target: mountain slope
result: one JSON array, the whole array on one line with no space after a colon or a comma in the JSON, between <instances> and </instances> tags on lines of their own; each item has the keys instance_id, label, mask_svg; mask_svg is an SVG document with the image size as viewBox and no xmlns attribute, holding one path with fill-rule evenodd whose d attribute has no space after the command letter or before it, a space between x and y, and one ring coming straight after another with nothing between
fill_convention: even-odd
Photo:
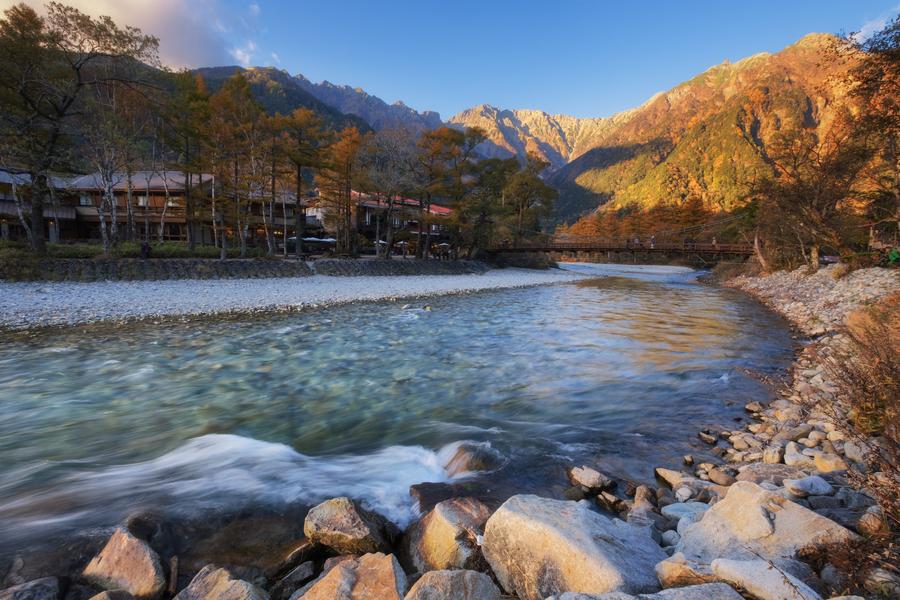
<instances>
[{"instance_id":1,"label":"mountain slope","mask_svg":"<svg viewBox=\"0 0 900 600\"><path fill-rule=\"evenodd\" d=\"M371 129L366 121L354 115L347 115L323 102L307 91L290 74L277 69L266 67L243 68L238 66L229 66L225 67L212 67L196 69L194 72L202 75L210 91L214 92L222 86L225 80L241 71L249 81L254 95L269 113L289 114L297 108L308 108L319 114L328 125L335 128L354 126L364 132Z\"/></svg>"},{"instance_id":2,"label":"mountain slope","mask_svg":"<svg viewBox=\"0 0 900 600\"><path fill-rule=\"evenodd\" d=\"M555 220L569 221L606 203L615 208L630 206L647 207L666 202L681 202L690 197L700 198L707 207L718 210L729 209L740 203L745 193L744 183L767 169L766 148L778 131L794 125L827 129L845 94L840 80L852 60L837 60L832 51L835 37L823 34L811 34L776 54L758 54L732 64L724 62L629 111L604 119L579 119L534 111L502 110L483 105L455 115L450 121L460 126L480 126L487 131L489 142L484 152L496 155L520 155L533 151L545 157L554 168L547 180L560 191Z\"/></svg>"},{"instance_id":3,"label":"mountain slope","mask_svg":"<svg viewBox=\"0 0 900 600\"><path fill-rule=\"evenodd\" d=\"M300 87L322 102L342 113L355 115L365 121L375 130L407 128L418 132L439 127L443 124L439 114L433 111L416 111L399 101L393 104L388 104L378 97L369 94L359 88L335 85L327 81L317 84L313 83L301 75L296 75L295 80Z\"/></svg>"}]
</instances>

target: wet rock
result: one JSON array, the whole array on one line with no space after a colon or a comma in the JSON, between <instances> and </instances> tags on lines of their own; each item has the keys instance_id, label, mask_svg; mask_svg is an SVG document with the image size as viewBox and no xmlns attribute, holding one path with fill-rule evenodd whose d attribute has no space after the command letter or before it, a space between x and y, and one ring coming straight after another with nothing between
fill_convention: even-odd
<instances>
[{"instance_id":1,"label":"wet rock","mask_svg":"<svg viewBox=\"0 0 900 600\"><path fill-rule=\"evenodd\" d=\"M706 471L709 478L713 483L724 486L730 486L735 482L735 478L727 473L715 467Z\"/></svg>"},{"instance_id":2,"label":"wet rock","mask_svg":"<svg viewBox=\"0 0 900 600\"><path fill-rule=\"evenodd\" d=\"M712 563L712 570L715 575L725 581L745 590L760 600L821 600L821 596L814 590L797 578L786 572L777 568L768 561L759 559L747 560L715 559Z\"/></svg>"},{"instance_id":3,"label":"wet rock","mask_svg":"<svg viewBox=\"0 0 900 600\"><path fill-rule=\"evenodd\" d=\"M341 554L362 554L383 551L390 552L392 539L395 535L395 528L382 516L364 509L355 502L346 497L337 497L324 502L311 509L304 522L304 533L310 541L324 545Z\"/></svg>"},{"instance_id":4,"label":"wet rock","mask_svg":"<svg viewBox=\"0 0 900 600\"><path fill-rule=\"evenodd\" d=\"M490 510L484 504L473 498L456 498L438 503L435 507L410 527L406 535L404 545L413 567L420 572L443 569L471 569L476 568L483 563L476 538L482 534L485 523L490 515Z\"/></svg>"},{"instance_id":5,"label":"wet rock","mask_svg":"<svg viewBox=\"0 0 900 600\"><path fill-rule=\"evenodd\" d=\"M166 585L166 579L158 554L143 541L139 539L123 528L119 528L113 534L103 549L85 568L83 574L87 580L102 588L113 590L122 589L139 599L153 599L161 595Z\"/></svg>"},{"instance_id":6,"label":"wet rock","mask_svg":"<svg viewBox=\"0 0 900 600\"><path fill-rule=\"evenodd\" d=\"M270 595L273 600L287 600L294 591L313 578L316 574L315 565L312 561L307 561L299 565L293 569L273 586L270 591Z\"/></svg>"},{"instance_id":7,"label":"wet rock","mask_svg":"<svg viewBox=\"0 0 900 600\"><path fill-rule=\"evenodd\" d=\"M723 583L710 583L698 585L668 589L652 594L641 594L637 596L618 592L598 595L569 592L555 596L551 596L546 600L742 600L741 596L732 588L728 585Z\"/></svg>"},{"instance_id":8,"label":"wet rock","mask_svg":"<svg viewBox=\"0 0 900 600\"><path fill-rule=\"evenodd\" d=\"M763 411L764 407L760 402L756 401L748 402L744 407L746 411L753 413L758 413Z\"/></svg>"},{"instance_id":9,"label":"wet rock","mask_svg":"<svg viewBox=\"0 0 900 600\"><path fill-rule=\"evenodd\" d=\"M655 567L655 571L662 588L674 588L701 584L717 581L708 565L702 565L696 562L687 560L683 553L675 552L672 556L658 563Z\"/></svg>"},{"instance_id":10,"label":"wet rock","mask_svg":"<svg viewBox=\"0 0 900 600\"><path fill-rule=\"evenodd\" d=\"M465 442L460 444L454 453L444 464L444 469L450 477L468 472L489 471L497 468L500 462L500 455L486 443Z\"/></svg>"},{"instance_id":11,"label":"wet rock","mask_svg":"<svg viewBox=\"0 0 900 600\"><path fill-rule=\"evenodd\" d=\"M680 535L674 530L668 530L661 533L662 546L675 546L680 540Z\"/></svg>"},{"instance_id":12,"label":"wet rock","mask_svg":"<svg viewBox=\"0 0 900 600\"><path fill-rule=\"evenodd\" d=\"M47 577L23 583L0 591L0 600L59 600L62 589L59 578L53 577Z\"/></svg>"},{"instance_id":13,"label":"wet rock","mask_svg":"<svg viewBox=\"0 0 900 600\"><path fill-rule=\"evenodd\" d=\"M482 549L499 582L508 593L515 593L523 600L542 600L550 595L574 589L592 593L619 591L634 593L654 591L658 586L653 567L667 555L650 536L648 529L608 518L591 510L588 503L552 500L529 495L517 495L506 501L487 521Z\"/></svg>"},{"instance_id":14,"label":"wet rock","mask_svg":"<svg viewBox=\"0 0 900 600\"><path fill-rule=\"evenodd\" d=\"M406 576L394 556L380 553L373 553L344 560L325 573L317 580L301 595L291 597L308 600L402 600L407 587Z\"/></svg>"},{"instance_id":15,"label":"wet rock","mask_svg":"<svg viewBox=\"0 0 900 600\"><path fill-rule=\"evenodd\" d=\"M803 498L812 495L822 496L823 495L829 495L834 493L834 489L829 483L819 476L811 476L800 479L785 479L783 483L785 488L793 495Z\"/></svg>"},{"instance_id":16,"label":"wet rock","mask_svg":"<svg viewBox=\"0 0 900 600\"><path fill-rule=\"evenodd\" d=\"M133 600L134 596L123 590L114 590L112 591L105 591L90 597L90 600ZM66 599L68 600L68 594Z\"/></svg>"},{"instance_id":17,"label":"wet rock","mask_svg":"<svg viewBox=\"0 0 900 600\"><path fill-rule=\"evenodd\" d=\"M715 445L718 439L717 436L711 434L703 431L698 433L698 438L702 441L710 445Z\"/></svg>"},{"instance_id":18,"label":"wet rock","mask_svg":"<svg viewBox=\"0 0 900 600\"><path fill-rule=\"evenodd\" d=\"M575 485L579 486L587 493L596 493L613 488L616 484L613 480L596 470L586 466L569 468L568 474L570 481Z\"/></svg>"},{"instance_id":19,"label":"wet rock","mask_svg":"<svg viewBox=\"0 0 900 600\"><path fill-rule=\"evenodd\" d=\"M407 594L404 600L500 600L500 592L489 576L479 572L468 570L437 570L427 572L415 583Z\"/></svg>"},{"instance_id":20,"label":"wet rock","mask_svg":"<svg viewBox=\"0 0 900 600\"><path fill-rule=\"evenodd\" d=\"M208 565L202 569L191 581L189 585L175 596L174 600L269 600L269 596L260 588L248 582L238 579L227 569Z\"/></svg>"},{"instance_id":21,"label":"wet rock","mask_svg":"<svg viewBox=\"0 0 900 600\"><path fill-rule=\"evenodd\" d=\"M690 560L707 564L717 558L793 558L799 550L818 548L830 544L844 544L857 537L850 531L834 522L753 483L742 481L730 487L727 496L705 512L700 520L679 531L682 538L676 548Z\"/></svg>"}]
</instances>

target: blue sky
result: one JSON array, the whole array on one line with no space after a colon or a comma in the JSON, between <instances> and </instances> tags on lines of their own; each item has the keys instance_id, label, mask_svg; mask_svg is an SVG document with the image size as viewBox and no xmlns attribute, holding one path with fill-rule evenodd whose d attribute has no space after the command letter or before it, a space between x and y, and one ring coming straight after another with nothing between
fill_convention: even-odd
<instances>
[{"instance_id":1,"label":"blue sky","mask_svg":"<svg viewBox=\"0 0 900 600\"><path fill-rule=\"evenodd\" d=\"M548 2L480 0L435 1L277 0L68 0L88 12L108 14L119 22L136 25L161 37L163 59L176 66L204 66L228 64L271 65L318 80L360 87L390 103L400 99L413 108L438 110L444 119L463 109L485 102L504 108L534 108L583 117L605 116L640 104L656 92L663 91L726 59L733 61L763 51L775 52L810 32L848 32L875 28L900 10L897 0L762 0L741 2L676 0L666 1L566 1ZM14 1L0 0L0 8Z\"/></svg>"}]
</instances>

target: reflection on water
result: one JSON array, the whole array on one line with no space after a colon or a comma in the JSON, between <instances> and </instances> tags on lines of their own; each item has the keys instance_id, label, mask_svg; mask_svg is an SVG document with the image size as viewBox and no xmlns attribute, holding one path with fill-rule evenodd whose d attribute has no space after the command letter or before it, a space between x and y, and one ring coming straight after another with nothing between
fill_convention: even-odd
<instances>
[{"instance_id":1,"label":"reflection on water","mask_svg":"<svg viewBox=\"0 0 900 600\"><path fill-rule=\"evenodd\" d=\"M501 494L520 489L557 494L565 463L590 460L616 476L647 480L654 464L672 463L692 448L695 429L706 423L721 423L740 415L743 404L770 392L745 371L773 372L790 359L790 336L775 318L734 292L697 285L686 271L594 266L575 267L612 276L563 285L428 300L431 311L396 301L233 321L130 325L124 328L71 330L0 344L0 454L5 468L0 473L0 538L22 540L55 527L109 524L137 506L176 507L186 511L235 502L309 502L340 493L355 495L402 521L412 515L408 486L423 481L447 481L438 451L462 439L489 442L506 460L486 481Z\"/></svg>"}]
</instances>

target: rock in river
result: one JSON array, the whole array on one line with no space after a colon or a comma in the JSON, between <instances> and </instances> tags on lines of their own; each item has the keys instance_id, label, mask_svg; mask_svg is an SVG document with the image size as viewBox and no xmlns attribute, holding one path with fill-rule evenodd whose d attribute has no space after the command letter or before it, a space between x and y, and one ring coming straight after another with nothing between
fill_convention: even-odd
<instances>
[{"instance_id":1,"label":"rock in river","mask_svg":"<svg viewBox=\"0 0 900 600\"><path fill-rule=\"evenodd\" d=\"M483 563L476 538L483 533L484 525L490 515L490 511L484 504L473 498L455 498L441 502L410 527L405 537L405 546L411 563L420 572L444 569L472 569Z\"/></svg>"},{"instance_id":2,"label":"rock in river","mask_svg":"<svg viewBox=\"0 0 900 600\"><path fill-rule=\"evenodd\" d=\"M189 585L175 596L174 600L269 600L269 596L260 588L252 584L234 577L231 572L224 568L218 568L212 565L208 565L201 570L192 580Z\"/></svg>"},{"instance_id":3,"label":"rock in river","mask_svg":"<svg viewBox=\"0 0 900 600\"><path fill-rule=\"evenodd\" d=\"M159 556L149 545L139 539L122 527L115 531L99 554L88 564L83 573L86 579L98 586L108 590L119 589L127 591L140 600L158 598L165 588L166 580Z\"/></svg>"},{"instance_id":4,"label":"rock in river","mask_svg":"<svg viewBox=\"0 0 900 600\"><path fill-rule=\"evenodd\" d=\"M647 527L628 524L616 519L611 519L592 510L588 502L572 502L546 499L531 495L517 495L509 499L491 516L486 525L482 549L498 580L508 593L515 593L523 600L542 600L548 596L569 591L599 594L614 591L636 593L657 591L659 585L653 569L667 555L651 537Z\"/></svg>"},{"instance_id":5,"label":"rock in river","mask_svg":"<svg viewBox=\"0 0 900 600\"><path fill-rule=\"evenodd\" d=\"M725 583L708 583L699 585L668 589L652 594L643 594L636 596L618 592L600 595L569 592L548 598L547 600L744 600L735 590Z\"/></svg>"},{"instance_id":6,"label":"rock in river","mask_svg":"<svg viewBox=\"0 0 900 600\"><path fill-rule=\"evenodd\" d=\"M490 577L482 573L469 570L439 570L426 572L410 590L404 600L500 600L500 591L494 584Z\"/></svg>"},{"instance_id":7,"label":"rock in river","mask_svg":"<svg viewBox=\"0 0 900 600\"><path fill-rule=\"evenodd\" d=\"M59 580L55 577L47 577L23 583L0 591L0 600L58 600L62 591Z\"/></svg>"},{"instance_id":8,"label":"rock in river","mask_svg":"<svg viewBox=\"0 0 900 600\"><path fill-rule=\"evenodd\" d=\"M338 497L326 501L312 508L307 515L304 524L304 533L310 541L330 547L339 554L360 554L391 551L391 543L395 527L380 515L366 510L347 497Z\"/></svg>"},{"instance_id":9,"label":"rock in river","mask_svg":"<svg viewBox=\"0 0 900 600\"><path fill-rule=\"evenodd\" d=\"M750 560L740 560L718 559L712 562L713 573L721 579L745 590L760 600L821 600L821 596L802 581L790 574L778 568L767 560L756 559Z\"/></svg>"}]
</instances>

